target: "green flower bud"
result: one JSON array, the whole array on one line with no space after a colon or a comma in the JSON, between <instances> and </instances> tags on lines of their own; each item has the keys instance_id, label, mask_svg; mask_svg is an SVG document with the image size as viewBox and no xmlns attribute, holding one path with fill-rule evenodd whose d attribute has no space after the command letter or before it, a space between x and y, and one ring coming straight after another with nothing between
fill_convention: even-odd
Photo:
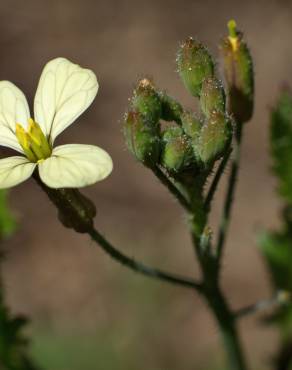
<instances>
[{"instance_id":1,"label":"green flower bud","mask_svg":"<svg viewBox=\"0 0 292 370\"><path fill-rule=\"evenodd\" d=\"M199 136L202 125L202 123L193 112L188 111L184 111L182 115L181 116L182 123L182 127L184 131L192 140L192 141L196 140Z\"/></svg>"},{"instance_id":2,"label":"green flower bud","mask_svg":"<svg viewBox=\"0 0 292 370\"><path fill-rule=\"evenodd\" d=\"M124 121L124 134L128 148L136 158L137 160L141 162L145 165L150 167L157 163L160 153L160 139L159 135L160 127L159 125L148 122L142 114L138 112L131 111L126 114Z\"/></svg>"},{"instance_id":3,"label":"green flower bud","mask_svg":"<svg viewBox=\"0 0 292 370\"><path fill-rule=\"evenodd\" d=\"M182 44L178 52L177 57L177 61L178 71L183 82L185 86L193 96L200 96L201 92L202 83L204 79L213 76L214 72L214 64L211 56L205 47L200 43L189 38Z\"/></svg>"},{"instance_id":4,"label":"green flower bud","mask_svg":"<svg viewBox=\"0 0 292 370\"><path fill-rule=\"evenodd\" d=\"M193 152L189 138L184 134L183 130L180 127L172 126L166 129L163 134L163 148L161 160L162 165L169 171L177 173L189 167L194 161L194 157Z\"/></svg>"},{"instance_id":5,"label":"green flower bud","mask_svg":"<svg viewBox=\"0 0 292 370\"><path fill-rule=\"evenodd\" d=\"M212 112L216 111L225 112L225 94L224 89L221 82L215 77L211 77L204 80L202 85L202 89L200 98L200 102L201 108L204 114L209 118Z\"/></svg>"},{"instance_id":6,"label":"green flower bud","mask_svg":"<svg viewBox=\"0 0 292 370\"><path fill-rule=\"evenodd\" d=\"M213 164L213 162L221 157L229 146L231 142L232 134L232 128L230 120L223 113L219 112L213 112L208 119L204 124L201 130L200 136L195 145L193 145L196 157L199 160L206 166Z\"/></svg>"},{"instance_id":7,"label":"green flower bud","mask_svg":"<svg viewBox=\"0 0 292 370\"><path fill-rule=\"evenodd\" d=\"M179 103L173 98L169 96L164 92L160 91L159 94L162 110L161 114L161 118L166 121L173 121L179 124L181 124L181 115L183 111L183 109L180 103Z\"/></svg>"},{"instance_id":8,"label":"green flower bud","mask_svg":"<svg viewBox=\"0 0 292 370\"><path fill-rule=\"evenodd\" d=\"M247 44L243 41L241 33L237 31L235 21L231 21L228 23L229 31L229 36L223 39L220 46L220 49L223 61L225 77L227 85L228 91L229 113L233 115L238 122L242 123L248 121L252 117L254 97L254 82L253 63Z\"/></svg>"},{"instance_id":9,"label":"green flower bud","mask_svg":"<svg viewBox=\"0 0 292 370\"><path fill-rule=\"evenodd\" d=\"M140 112L144 116L148 122L154 123L158 123L158 122L161 117L161 102L159 97L152 82L148 79L144 78L139 81L137 86L134 92L133 97L131 102L132 104L133 110Z\"/></svg>"}]
</instances>

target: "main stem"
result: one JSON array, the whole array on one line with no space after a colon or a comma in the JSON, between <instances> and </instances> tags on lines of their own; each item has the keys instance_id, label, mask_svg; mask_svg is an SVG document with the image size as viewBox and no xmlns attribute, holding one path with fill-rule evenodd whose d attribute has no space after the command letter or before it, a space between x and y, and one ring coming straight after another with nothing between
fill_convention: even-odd
<instances>
[{"instance_id":1,"label":"main stem","mask_svg":"<svg viewBox=\"0 0 292 370\"><path fill-rule=\"evenodd\" d=\"M216 257L212 252L211 245L206 249L203 248L202 243L202 237L207 221L206 213L208 212L203 201L202 192L202 187L200 191L193 194L192 204L193 208L192 216L191 229L192 238L194 246L199 262L203 276L203 288L201 293L205 299L216 320L219 327L221 336L228 360L228 365L230 370L247 370L242 350L236 325L236 318L228 304L224 296L219 283L219 276L218 261ZM223 241L226 240L224 236ZM233 187L232 194L234 189Z\"/></svg>"},{"instance_id":2,"label":"main stem","mask_svg":"<svg viewBox=\"0 0 292 370\"><path fill-rule=\"evenodd\" d=\"M220 332L227 357L229 369L232 370L245 370L247 369L244 358L236 325L236 321L234 316L228 304L225 299L221 290L219 286L215 285L207 288L203 293L208 304L215 317L220 330Z\"/></svg>"}]
</instances>

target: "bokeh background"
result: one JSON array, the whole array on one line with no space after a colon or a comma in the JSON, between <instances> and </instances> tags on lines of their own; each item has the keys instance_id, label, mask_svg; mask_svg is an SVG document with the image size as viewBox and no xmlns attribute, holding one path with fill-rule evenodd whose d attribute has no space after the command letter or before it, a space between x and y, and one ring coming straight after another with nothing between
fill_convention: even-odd
<instances>
[{"instance_id":1,"label":"bokeh background","mask_svg":"<svg viewBox=\"0 0 292 370\"><path fill-rule=\"evenodd\" d=\"M95 71L100 83L100 92L90 109L61 136L59 143L87 143L100 145L112 155L115 167L112 175L105 181L85 190L98 206L96 225L121 250L148 263L182 273L197 276L197 271L183 213L175 202L147 169L138 164L126 150L121 130L121 120L136 79L145 75L152 77L157 85L179 99L189 108L197 106L182 85L175 70L175 56L179 42L192 35L207 44L216 57L218 41L226 32L226 21L235 17L240 28L244 30L254 58L256 75L256 104L254 118L246 127L240 178L225 258L223 276L226 293L235 308L269 296L270 290L267 274L256 245L256 236L261 228L276 227L279 205L275 195L275 184L269 170L268 141L269 110L276 98L281 87L292 82L292 2L283 0L181 1L167 0L129 1L101 0L12 0L0 2L0 79L13 81L24 91L32 102L40 73L45 63L53 57L64 56ZM19 224L18 231L4 246L7 253L4 270L7 301L14 312L29 315L32 320L28 334L33 335L32 352L38 364L49 370L113 369L118 370L178 370L210 369L223 363L217 328L206 306L189 291L135 275L111 260L86 237L66 229L58 222L55 209L33 181L30 180L10 192L10 203ZM242 320L240 326L244 345L254 369L267 368L277 342L277 334L270 328L264 327L256 316ZM224 190L221 185L214 207L212 225L217 226Z\"/></svg>"}]
</instances>

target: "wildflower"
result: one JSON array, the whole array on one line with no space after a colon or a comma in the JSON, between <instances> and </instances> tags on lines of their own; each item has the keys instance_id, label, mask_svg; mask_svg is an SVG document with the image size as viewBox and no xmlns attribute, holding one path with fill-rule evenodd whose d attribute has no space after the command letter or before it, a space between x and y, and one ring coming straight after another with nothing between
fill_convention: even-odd
<instances>
[{"instance_id":1,"label":"wildflower","mask_svg":"<svg viewBox=\"0 0 292 370\"><path fill-rule=\"evenodd\" d=\"M77 188L86 186L102 180L109 175L112 170L112 161L108 153L96 146L90 145L73 144L54 146L54 142L58 135L70 125L89 107L98 92L98 84L95 74L90 70L84 69L64 58L56 58L46 64L40 78L34 101L34 119L30 117L29 109L27 101L22 91L9 81L0 81L0 145L14 149L25 156L16 156L0 159L0 188L9 188L27 180L38 166L39 176L43 183L52 188Z\"/></svg>"}]
</instances>

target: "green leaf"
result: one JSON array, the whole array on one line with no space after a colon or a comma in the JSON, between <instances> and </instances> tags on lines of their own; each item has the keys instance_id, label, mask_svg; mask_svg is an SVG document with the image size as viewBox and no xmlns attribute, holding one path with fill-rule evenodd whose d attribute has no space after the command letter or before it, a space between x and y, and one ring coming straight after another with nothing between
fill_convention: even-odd
<instances>
[{"instance_id":1,"label":"green leaf","mask_svg":"<svg viewBox=\"0 0 292 370\"><path fill-rule=\"evenodd\" d=\"M272 281L276 289L283 290L287 290L292 292L292 249L291 238L289 234L283 233L263 233L260 237L259 244L268 266L271 274Z\"/></svg>"},{"instance_id":2,"label":"green leaf","mask_svg":"<svg viewBox=\"0 0 292 370\"><path fill-rule=\"evenodd\" d=\"M276 290L280 291L284 291L291 295L292 291L292 251L291 234L288 229L282 232L264 233L260 236L259 244L268 267L272 282ZM286 303L279 306L275 312L268 318L267 323L276 324L280 329L283 338L290 338L292 330L292 305L290 299Z\"/></svg>"},{"instance_id":3,"label":"green leaf","mask_svg":"<svg viewBox=\"0 0 292 370\"><path fill-rule=\"evenodd\" d=\"M23 330L27 323L26 317L18 316L12 316L9 311L4 305L4 304L2 299L0 295L0 369L7 370L36 370L36 368L33 364L29 357L27 345L28 347L29 342L23 334Z\"/></svg>"},{"instance_id":4,"label":"green leaf","mask_svg":"<svg viewBox=\"0 0 292 370\"><path fill-rule=\"evenodd\" d=\"M271 130L271 148L273 160L273 170L279 181L278 189L281 196L290 204L292 204L292 95L287 92L283 92L276 106L272 111Z\"/></svg>"}]
</instances>

